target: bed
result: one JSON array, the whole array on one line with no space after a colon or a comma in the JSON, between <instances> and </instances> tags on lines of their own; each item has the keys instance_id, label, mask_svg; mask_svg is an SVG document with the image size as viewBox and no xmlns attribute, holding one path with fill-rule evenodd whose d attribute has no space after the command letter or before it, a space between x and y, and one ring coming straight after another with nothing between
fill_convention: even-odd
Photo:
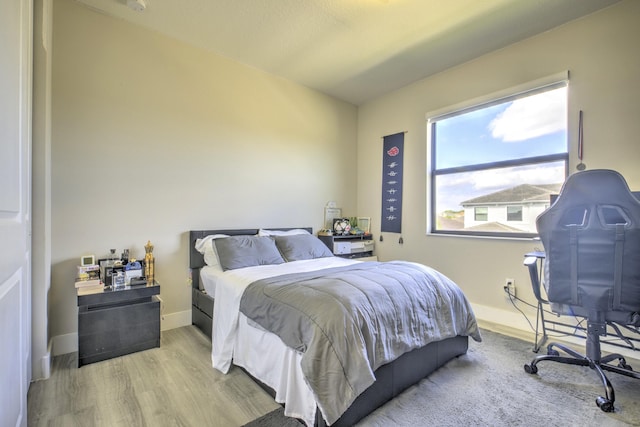
<instances>
[{"instance_id":1,"label":"bed","mask_svg":"<svg viewBox=\"0 0 640 427\"><path fill-rule=\"evenodd\" d=\"M286 311L291 304L279 300L293 295L293 289L324 295L330 277L358 282L365 277L373 277L384 282L398 274L421 281L423 272L427 267L405 262L384 263L349 260L333 256L307 228L195 230L189 232L190 264L192 275L192 323L212 339L212 365L225 374L232 365L242 368L280 403L284 404L285 415L298 418L308 425L353 425L368 414L452 359L465 353L468 348L468 336L481 340L473 312L457 286L435 271L439 281L446 281L444 293L436 298L438 306L451 298L451 307L444 307L428 322L434 322L435 338L423 332L411 338L411 347L385 347L382 356L365 340L361 345L371 351L355 351L351 348L341 349L341 345L351 346L359 338L347 339L354 327L345 327L342 344L331 341L327 344L297 343L301 336L320 336L332 326L321 326L322 334L309 332L306 328L318 328L313 313L296 318L284 317L286 321L270 320L274 312ZM261 249L258 258L238 252L238 241L247 240L251 245L274 242L279 254ZM361 352L368 356L369 367L357 357ZM356 285L332 286L339 292ZM308 304L308 310L329 305ZM282 316L294 316L301 310L297 309ZM403 335L395 325L393 336ZM212 258L211 247L219 249ZM333 314L326 322L335 322ZM226 268L215 266L216 260ZM314 239L322 245L316 248ZM411 301L423 301L412 296ZM382 328L373 335L381 335Z\"/></svg>"}]
</instances>

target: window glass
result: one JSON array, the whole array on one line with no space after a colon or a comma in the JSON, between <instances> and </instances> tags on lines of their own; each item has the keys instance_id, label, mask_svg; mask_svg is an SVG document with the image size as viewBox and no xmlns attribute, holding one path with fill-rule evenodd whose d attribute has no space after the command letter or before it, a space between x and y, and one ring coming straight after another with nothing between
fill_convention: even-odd
<instances>
[{"instance_id":1,"label":"window glass","mask_svg":"<svg viewBox=\"0 0 640 427\"><path fill-rule=\"evenodd\" d=\"M507 221L522 221L523 215L523 207L521 206L507 206Z\"/></svg>"},{"instance_id":2,"label":"window glass","mask_svg":"<svg viewBox=\"0 0 640 427\"><path fill-rule=\"evenodd\" d=\"M430 231L436 233L531 236L536 234L535 218L549 206L550 195L558 193L567 175L567 84L563 81L428 119L428 127L431 157L430 172Z\"/></svg>"},{"instance_id":3,"label":"window glass","mask_svg":"<svg viewBox=\"0 0 640 427\"><path fill-rule=\"evenodd\" d=\"M475 220L478 221L487 221L488 217L488 208L486 207L476 207L475 210Z\"/></svg>"}]
</instances>

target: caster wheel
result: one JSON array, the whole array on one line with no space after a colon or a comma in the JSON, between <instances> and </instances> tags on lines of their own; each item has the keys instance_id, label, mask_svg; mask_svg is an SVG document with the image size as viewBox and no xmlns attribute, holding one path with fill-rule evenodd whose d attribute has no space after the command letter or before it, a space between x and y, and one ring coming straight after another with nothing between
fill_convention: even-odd
<instances>
[{"instance_id":1,"label":"caster wheel","mask_svg":"<svg viewBox=\"0 0 640 427\"><path fill-rule=\"evenodd\" d=\"M525 364L524 367L525 372L531 374L536 374L538 370L536 365Z\"/></svg>"},{"instance_id":2,"label":"caster wheel","mask_svg":"<svg viewBox=\"0 0 640 427\"><path fill-rule=\"evenodd\" d=\"M596 403L599 408L604 412L612 412L614 411L614 407L613 402L601 396L600 395L597 399L596 397Z\"/></svg>"}]
</instances>

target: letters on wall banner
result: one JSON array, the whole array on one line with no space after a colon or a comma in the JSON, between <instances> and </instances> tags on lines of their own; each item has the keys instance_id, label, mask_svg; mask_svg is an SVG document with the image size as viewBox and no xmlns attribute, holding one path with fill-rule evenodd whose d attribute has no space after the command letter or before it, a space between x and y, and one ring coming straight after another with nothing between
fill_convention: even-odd
<instances>
[{"instance_id":1,"label":"letters on wall banner","mask_svg":"<svg viewBox=\"0 0 640 427\"><path fill-rule=\"evenodd\" d=\"M403 164L404 144L404 132L383 137L383 159L382 182L382 201L381 224L381 232L401 233L402 211Z\"/></svg>"}]
</instances>

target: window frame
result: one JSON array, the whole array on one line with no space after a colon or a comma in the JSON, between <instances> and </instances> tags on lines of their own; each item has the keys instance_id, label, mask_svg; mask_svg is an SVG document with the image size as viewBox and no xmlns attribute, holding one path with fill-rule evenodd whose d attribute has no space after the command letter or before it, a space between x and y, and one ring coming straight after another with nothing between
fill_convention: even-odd
<instances>
[{"instance_id":1,"label":"window frame","mask_svg":"<svg viewBox=\"0 0 640 427\"><path fill-rule=\"evenodd\" d=\"M427 128L427 164L428 168L427 177L427 234L439 235L468 236L526 239L537 237L538 233L514 232L496 232L465 230L437 230L436 193L435 184L437 176L458 173L490 170L518 166L532 166L538 164L557 162L564 162L564 180L569 176L569 158L570 134L569 119L570 115L569 90L569 71L560 73L487 95L436 111L426 114ZM515 159L436 169L435 126L438 121L451 117L517 99L554 89L567 87L567 97L566 152Z\"/></svg>"}]
</instances>

